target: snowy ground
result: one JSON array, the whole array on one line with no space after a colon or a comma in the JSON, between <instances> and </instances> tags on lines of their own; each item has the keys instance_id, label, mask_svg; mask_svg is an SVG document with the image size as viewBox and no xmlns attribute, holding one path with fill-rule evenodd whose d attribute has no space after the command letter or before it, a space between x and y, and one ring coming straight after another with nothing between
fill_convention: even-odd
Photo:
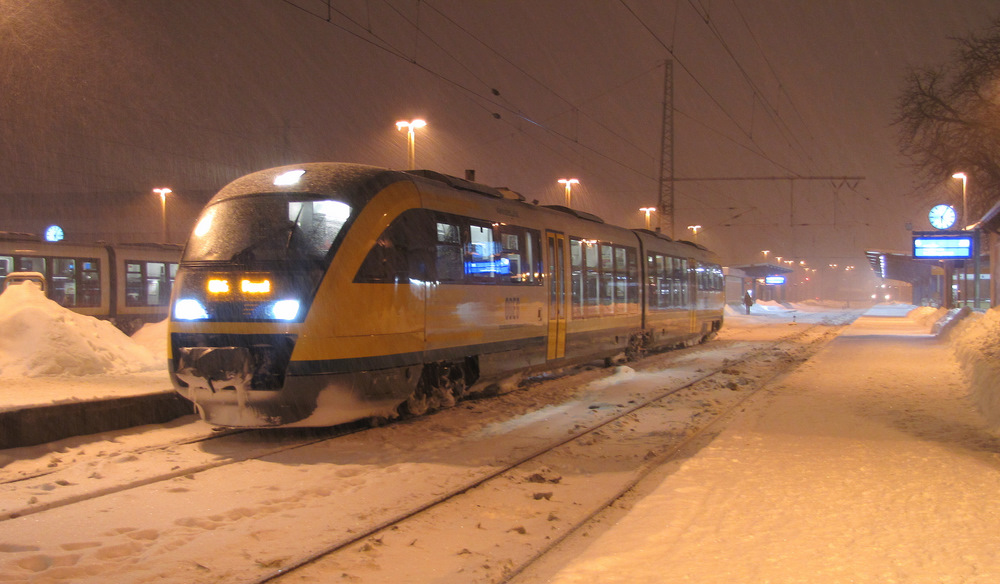
<instances>
[{"instance_id":1,"label":"snowy ground","mask_svg":"<svg viewBox=\"0 0 1000 584\"><path fill-rule=\"evenodd\" d=\"M934 582L1000 582L1000 551L995 542L1000 519L1000 440L976 412L959 365L947 343L931 336L919 310L910 318L900 318L908 307L880 308L872 314L896 313L897 317L864 316L806 364L763 393L710 444L689 458L665 467L657 478L648 482L630 510L608 517L585 538L579 538L548 558L544 566L516 581L521 583L634 582Z\"/></svg>"},{"instance_id":2,"label":"snowy ground","mask_svg":"<svg viewBox=\"0 0 1000 584\"><path fill-rule=\"evenodd\" d=\"M931 316L907 306L879 306L809 361L756 396L712 442L699 445L640 485L629 505L611 511L516 580L524 584L542 582L1000 582L1000 553L994 539L1000 520L1000 441L992 430L996 375L988 364L1000 341L1000 313L991 312L961 324L951 336L961 358L957 360L948 342L928 335ZM548 384L545 395L530 392L474 403L406 424L397 424L283 455L186 476L185 467L216 465L285 440L276 434L157 450L136 449L205 432L204 424L189 421L2 452L0 467L8 479L24 469L53 467L60 473L4 485L0 500L5 509L28 508L58 498L103 489L109 493L100 499L0 521L0 581L62 582L137 581L224 581L241 564L269 565L295 549L297 537L323 539L357 519L346 507L405 488L399 500L433 493L504 456L497 440L514 432L573 423L573 415L595 416L591 392L627 395L654 380L653 374L620 374L597 384L605 372L593 371L566 384ZM107 390L102 380L161 374L162 366L130 368L101 353L135 351L136 341L100 331L102 340L61 347L91 346L109 368L97 374L75 375L87 367L9 376L12 345L0 343L0 377L47 381L66 395L39 399L83 399ZM755 304L749 317L729 308L718 346L706 345L700 358L738 346L778 338L806 324L830 319L832 306ZM72 336L67 330L96 331L63 315L18 321L48 323L51 339ZM180 474L167 482L115 491L166 469ZM683 360L660 372L662 379L690 374ZM385 499L375 499L366 514L384 513ZM460 449L472 438L478 441L472 450Z\"/></svg>"}]
</instances>

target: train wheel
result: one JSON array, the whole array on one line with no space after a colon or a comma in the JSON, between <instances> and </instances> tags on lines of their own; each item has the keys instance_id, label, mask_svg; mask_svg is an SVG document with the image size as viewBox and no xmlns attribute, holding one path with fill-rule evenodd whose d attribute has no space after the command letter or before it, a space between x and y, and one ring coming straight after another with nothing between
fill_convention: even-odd
<instances>
[{"instance_id":1,"label":"train wheel","mask_svg":"<svg viewBox=\"0 0 1000 584\"><path fill-rule=\"evenodd\" d=\"M634 361L642 359L645 356L647 343L646 333L637 333L630 336L625 352L626 360L629 361Z\"/></svg>"},{"instance_id":2,"label":"train wheel","mask_svg":"<svg viewBox=\"0 0 1000 584\"><path fill-rule=\"evenodd\" d=\"M425 366L424 373L415 391L407 400L404 405L407 413L416 416L438 409L452 406L466 394L468 387L464 369L460 366L456 366L446 363L436 363Z\"/></svg>"}]
</instances>

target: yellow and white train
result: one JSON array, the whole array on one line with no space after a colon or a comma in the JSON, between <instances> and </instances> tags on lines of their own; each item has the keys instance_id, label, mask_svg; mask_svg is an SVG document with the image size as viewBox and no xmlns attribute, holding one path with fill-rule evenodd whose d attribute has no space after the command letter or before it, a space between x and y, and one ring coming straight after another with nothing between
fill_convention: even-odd
<instances>
[{"instance_id":1,"label":"yellow and white train","mask_svg":"<svg viewBox=\"0 0 1000 584\"><path fill-rule=\"evenodd\" d=\"M186 246L173 290L169 328L170 373L175 386L211 424L235 427L332 425L368 417L396 415L400 407L416 415L516 375L706 339L723 326L724 280L717 258L704 248L649 232L606 225L598 217L563 207L531 205L516 193L428 171L396 171L354 164L314 163L258 171L229 183L206 205Z\"/></svg>"}]
</instances>

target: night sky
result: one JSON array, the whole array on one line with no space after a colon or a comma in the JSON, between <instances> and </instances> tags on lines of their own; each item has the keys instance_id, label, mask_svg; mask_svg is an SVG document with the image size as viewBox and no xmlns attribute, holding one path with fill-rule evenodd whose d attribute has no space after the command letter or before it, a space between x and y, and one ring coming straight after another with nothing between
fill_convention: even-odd
<instances>
[{"instance_id":1,"label":"night sky","mask_svg":"<svg viewBox=\"0 0 1000 584\"><path fill-rule=\"evenodd\" d=\"M511 188L543 203L562 204L561 177L579 178L572 205L624 226L642 227L640 208L658 203L664 60L674 59L674 161L677 236L689 237L686 225L703 225L698 241L720 252L727 265L762 261L760 250L819 263L863 262L864 249L907 250L910 228L927 229L926 212L934 202L960 200L961 184L952 180L923 192L894 145L893 110L906 68L947 62L956 46L950 38L982 31L1000 12L995 0L688 1L650 0L386 0L318 1L284 0L0 0L0 150L0 190L5 210L3 230L41 232L48 223L63 223L71 240L159 240L159 205L152 188L170 186L171 240L182 242L200 205L227 181L260 168L305 161L348 161L402 169L406 163L406 137L395 129L396 120L424 117L429 125L417 133L417 166L460 176L474 168L480 182ZM860 181L806 180L826 176L865 177Z\"/></svg>"}]
</instances>

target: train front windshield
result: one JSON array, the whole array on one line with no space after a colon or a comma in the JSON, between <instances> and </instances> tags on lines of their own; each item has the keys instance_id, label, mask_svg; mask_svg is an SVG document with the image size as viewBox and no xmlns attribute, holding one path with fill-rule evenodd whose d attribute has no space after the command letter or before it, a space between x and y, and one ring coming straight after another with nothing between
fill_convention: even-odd
<instances>
[{"instance_id":1,"label":"train front windshield","mask_svg":"<svg viewBox=\"0 0 1000 584\"><path fill-rule=\"evenodd\" d=\"M202 214L187 245L183 262L232 262L246 265L261 262L294 262L323 263L338 235L351 216L351 206L344 202L330 199L311 199L304 195L268 194L241 197L224 200L209 207Z\"/></svg>"}]
</instances>

